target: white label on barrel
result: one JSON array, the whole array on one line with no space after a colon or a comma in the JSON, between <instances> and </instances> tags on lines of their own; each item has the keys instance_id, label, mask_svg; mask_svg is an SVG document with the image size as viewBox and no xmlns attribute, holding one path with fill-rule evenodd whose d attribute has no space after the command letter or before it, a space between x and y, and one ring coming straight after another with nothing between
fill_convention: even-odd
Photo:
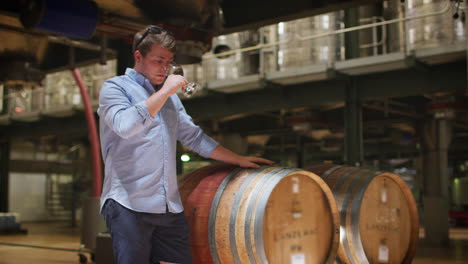
<instances>
[{"instance_id":1,"label":"white label on barrel","mask_svg":"<svg viewBox=\"0 0 468 264\"><path fill-rule=\"evenodd\" d=\"M303 254L295 254L291 255L291 264L303 264L307 263L305 261L305 255Z\"/></svg>"},{"instance_id":2,"label":"white label on barrel","mask_svg":"<svg viewBox=\"0 0 468 264\"><path fill-rule=\"evenodd\" d=\"M379 248L378 261L381 263L388 263L389 261L389 250L387 246L385 245L380 245Z\"/></svg>"},{"instance_id":3,"label":"white label on barrel","mask_svg":"<svg viewBox=\"0 0 468 264\"><path fill-rule=\"evenodd\" d=\"M292 191L294 193L299 193L299 179L297 177L293 177L292 180L293 180Z\"/></svg>"},{"instance_id":4,"label":"white label on barrel","mask_svg":"<svg viewBox=\"0 0 468 264\"><path fill-rule=\"evenodd\" d=\"M296 219L301 218L302 217L302 213L300 212L293 212L293 218Z\"/></svg>"},{"instance_id":5,"label":"white label on barrel","mask_svg":"<svg viewBox=\"0 0 468 264\"><path fill-rule=\"evenodd\" d=\"M381 201L382 203L386 203L387 201L387 192L386 188L383 188L381 192Z\"/></svg>"}]
</instances>

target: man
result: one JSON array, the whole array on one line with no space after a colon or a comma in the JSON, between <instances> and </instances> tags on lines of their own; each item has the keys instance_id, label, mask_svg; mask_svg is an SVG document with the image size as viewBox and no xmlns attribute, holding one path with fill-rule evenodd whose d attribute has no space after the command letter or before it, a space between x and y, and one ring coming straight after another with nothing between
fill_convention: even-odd
<instances>
[{"instance_id":1,"label":"man","mask_svg":"<svg viewBox=\"0 0 468 264\"><path fill-rule=\"evenodd\" d=\"M125 75L112 78L106 81L102 88L99 101L100 131L102 152L105 165L105 176L101 202L101 210L111 234L115 259L120 264L173 263L192 263L189 245L189 227L184 215L177 184L176 165L176 140L203 156L244 167L257 168L261 164L271 164L271 161L256 157L240 156L219 145L192 122L175 92L188 84L182 75L166 75L175 54L175 39L170 32L155 26L150 26L135 35L133 46L135 64L133 69L127 69Z\"/></svg>"}]
</instances>

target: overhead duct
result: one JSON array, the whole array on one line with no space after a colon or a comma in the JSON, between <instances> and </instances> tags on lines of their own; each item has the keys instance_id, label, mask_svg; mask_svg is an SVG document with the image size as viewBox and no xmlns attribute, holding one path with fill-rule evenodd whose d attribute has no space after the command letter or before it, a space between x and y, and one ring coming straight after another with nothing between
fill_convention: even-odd
<instances>
[{"instance_id":1,"label":"overhead duct","mask_svg":"<svg viewBox=\"0 0 468 264\"><path fill-rule=\"evenodd\" d=\"M33 83L38 84L42 81L45 76L43 72L39 70L34 67L37 62L36 58L34 54L30 54L22 51L6 51L0 54L0 82L7 83L15 82L16 83Z\"/></svg>"},{"instance_id":2,"label":"overhead duct","mask_svg":"<svg viewBox=\"0 0 468 264\"><path fill-rule=\"evenodd\" d=\"M165 24L167 25L163 25L164 28L170 30L174 35L177 40L176 45L177 51L176 49L175 60L180 64L192 64L201 62L202 55L210 50L213 36L211 33L206 32L186 27L178 27Z\"/></svg>"},{"instance_id":3,"label":"overhead duct","mask_svg":"<svg viewBox=\"0 0 468 264\"><path fill-rule=\"evenodd\" d=\"M57 0L25 0L24 6L21 10L20 19L24 27L37 29L66 36L81 39L87 39L91 38L95 31L98 19L98 9L95 2L87 0L71 0L67 1Z\"/></svg>"},{"instance_id":4,"label":"overhead duct","mask_svg":"<svg viewBox=\"0 0 468 264\"><path fill-rule=\"evenodd\" d=\"M43 89L40 88L40 83L45 76L43 72L35 68L36 59L34 55L29 53L14 51L7 51L0 54L0 82L2 87L0 95L1 103L0 114L11 114L13 119L24 121L36 121L40 117L37 111L41 109L43 105Z\"/></svg>"},{"instance_id":5,"label":"overhead duct","mask_svg":"<svg viewBox=\"0 0 468 264\"><path fill-rule=\"evenodd\" d=\"M219 13L219 6L217 0L161 0L157 1L151 0L134 0L134 4L138 7L145 16L151 19L151 21L159 21L179 26L186 26L197 25L198 27L207 26L206 29L215 25L206 25L215 22Z\"/></svg>"},{"instance_id":6,"label":"overhead duct","mask_svg":"<svg viewBox=\"0 0 468 264\"><path fill-rule=\"evenodd\" d=\"M42 63L48 44L47 38L45 35L35 34L24 34L21 30L21 23L17 17L0 14L0 28L2 31L2 42L0 46L0 56L4 56L4 52L14 52L18 54L30 54L38 64Z\"/></svg>"}]
</instances>

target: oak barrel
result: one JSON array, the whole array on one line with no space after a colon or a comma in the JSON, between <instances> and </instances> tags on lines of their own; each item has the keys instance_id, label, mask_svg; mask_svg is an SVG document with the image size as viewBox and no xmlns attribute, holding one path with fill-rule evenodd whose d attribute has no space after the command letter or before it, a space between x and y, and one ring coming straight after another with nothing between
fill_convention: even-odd
<instances>
[{"instance_id":1,"label":"oak barrel","mask_svg":"<svg viewBox=\"0 0 468 264\"><path fill-rule=\"evenodd\" d=\"M185 213L191 227L191 247L195 263L277 263L281 264L288 263L333 263L336 257L339 241L339 216L337 206L330 189L322 179L313 173L303 170L267 166L256 169L244 169L227 165L212 165L197 170L185 176L179 187Z\"/></svg>"},{"instance_id":2,"label":"oak barrel","mask_svg":"<svg viewBox=\"0 0 468 264\"><path fill-rule=\"evenodd\" d=\"M340 212L340 221L342 228L337 260L338 263L354 263L358 264L371 263L390 263L394 264L411 263L416 250L419 228L419 223L416 203L410 190L404 181L397 175L387 172L383 172L353 167L333 165L319 165L307 169L322 177L332 190Z\"/></svg>"}]
</instances>

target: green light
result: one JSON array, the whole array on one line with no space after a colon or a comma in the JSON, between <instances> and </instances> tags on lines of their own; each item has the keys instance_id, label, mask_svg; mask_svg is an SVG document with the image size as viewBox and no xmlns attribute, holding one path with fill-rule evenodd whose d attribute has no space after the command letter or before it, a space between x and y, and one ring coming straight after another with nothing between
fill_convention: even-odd
<instances>
[{"instance_id":1,"label":"green light","mask_svg":"<svg viewBox=\"0 0 468 264\"><path fill-rule=\"evenodd\" d=\"M182 160L180 161L186 162L190 161L190 156L186 154L182 154L184 155L181 155L180 159Z\"/></svg>"}]
</instances>

